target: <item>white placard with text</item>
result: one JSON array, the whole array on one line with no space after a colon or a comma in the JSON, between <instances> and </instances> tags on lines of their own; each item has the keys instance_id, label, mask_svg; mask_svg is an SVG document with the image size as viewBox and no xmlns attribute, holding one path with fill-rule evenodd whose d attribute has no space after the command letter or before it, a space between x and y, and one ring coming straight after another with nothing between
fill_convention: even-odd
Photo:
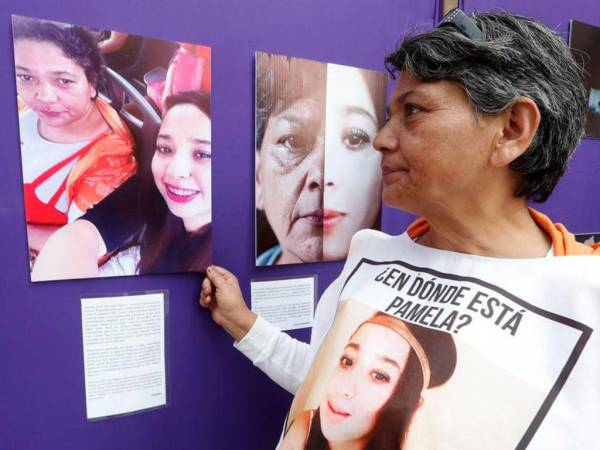
<instances>
[{"instance_id":1,"label":"white placard with text","mask_svg":"<svg viewBox=\"0 0 600 450\"><path fill-rule=\"evenodd\" d=\"M165 291L133 295L124 295L109 297L90 297L81 299L86 408L88 420L104 417L125 414L167 405L165 358Z\"/></svg>"},{"instance_id":2,"label":"white placard with text","mask_svg":"<svg viewBox=\"0 0 600 450\"><path fill-rule=\"evenodd\" d=\"M273 280L251 281L251 310L272 324L284 330L288 330L311 327L313 322L316 286L316 276L309 277L280 279Z\"/></svg>"}]
</instances>

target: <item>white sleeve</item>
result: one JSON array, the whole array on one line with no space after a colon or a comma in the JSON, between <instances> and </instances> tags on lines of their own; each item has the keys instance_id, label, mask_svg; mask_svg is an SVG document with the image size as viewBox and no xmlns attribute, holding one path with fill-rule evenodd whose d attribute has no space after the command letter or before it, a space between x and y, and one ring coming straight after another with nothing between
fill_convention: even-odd
<instances>
[{"instance_id":1,"label":"white sleeve","mask_svg":"<svg viewBox=\"0 0 600 450\"><path fill-rule=\"evenodd\" d=\"M316 309L312 332L310 345L291 337L259 316L252 328L239 342L234 343L234 347L244 354L257 367L279 385L291 393L295 393L307 374L318 349L333 322L336 313L339 296L347 277L359 258L360 252L355 251L359 241L365 241L357 236L365 232L359 232L352 241L351 248L342 273L330 284L321 297Z\"/></svg>"},{"instance_id":2,"label":"white sleeve","mask_svg":"<svg viewBox=\"0 0 600 450\"><path fill-rule=\"evenodd\" d=\"M238 342L234 343L234 347L241 352L252 361L254 365L260 369L279 385L291 393L294 394L305 376L312 362L310 345L291 337L259 316L250 331Z\"/></svg>"},{"instance_id":3,"label":"white sleeve","mask_svg":"<svg viewBox=\"0 0 600 450\"><path fill-rule=\"evenodd\" d=\"M337 305L337 286L340 279L339 276L326 290L318 303L315 315L310 345L306 343L293 338L259 316L250 331L238 342L234 343L234 347L251 360L255 366L261 370L274 381L289 392L294 394L304 379L311 365L319 346L334 318Z\"/></svg>"}]
</instances>

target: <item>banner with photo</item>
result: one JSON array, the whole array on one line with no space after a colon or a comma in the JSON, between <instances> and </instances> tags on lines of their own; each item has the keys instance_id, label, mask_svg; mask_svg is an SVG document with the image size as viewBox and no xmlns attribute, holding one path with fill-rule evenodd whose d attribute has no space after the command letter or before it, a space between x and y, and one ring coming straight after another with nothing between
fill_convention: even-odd
<instances>
[{"instance_id":1,"label":"banner with photo","mask_svg":"<svg viewBox=\"0 0 600 450\"><path fill-rule=\"evenodd\" d=\"M381 193L380 155L373 147L374 136L383 124L387 79L384 73L363 69L262 52L256 52L256 135L255 140L256 266L342 260L346 257L351 238L356 231L366 228L380 229Z\"/></svg>"},{"instance_id":2,"label":"banner with photo","mask_svg":"<svg viewBox=\"0 0 600 450\"><path fill-rule=\"evenodd\" d=\"M13 34L25 210L32 281L184 271L202 271L211 261L211 50L207 46L152 38L111 30L106 30L13 15Z\"/></svg>"},{"instance_id":3,"label":"banner with photo","mask_svg":"<svg viewBox=\"0 0 600 450\"><path fill-rule=\"evenodd\" d=\"M558 418L572 413L566 401L555 403L592 334L592 329L584 323L541 308L515 295L502 286L477 278L456 275L397 261L378 261L362 258L350 271L341 295L335 320L319 349L308 375L296 394L288 416L285 435L278 450L333 448L351 448L387 450L406 449L522 449L528 446L552 408ZM588 311L591 320L599 316Z\"/></svg>"}]
</instances>

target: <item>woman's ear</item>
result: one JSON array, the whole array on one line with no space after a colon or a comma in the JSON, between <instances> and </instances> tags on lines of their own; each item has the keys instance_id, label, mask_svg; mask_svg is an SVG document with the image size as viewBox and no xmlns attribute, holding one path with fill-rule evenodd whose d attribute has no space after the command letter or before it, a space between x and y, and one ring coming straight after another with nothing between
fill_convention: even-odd
<instances>
[{"instance_id":1,"label":"woman's ear","mask_svg":"<svg viewBox=\"0 0 600 450\"><path fill-rule=\"evenodd\" d=\"M424 400L422 396L421 395L419 398L418 406L417 404L417 409L418 409L423 406Z\"/></svg>"},{"instance_id":2,"label":"woman's ear","mask_svg":"<svg viewBox=\"0 0 600 450\"><path fill-rule=\"evenodd\" d=\"M260 152L257 150L255 150L255 207L260 210L264 210L262 190L261 184L260 171Z\"/></svg>"},{"instance_id":3,"label":"woman's ear","mask_svg":"<svg viewBox=\"0 0 600 450\"><path fill-rule=\"evenodd\" d=\"M494 147L491 154L490 163L496 167L501 167L506 166L519 157L528 149L537 131L541 119L541 115L536 103L532 99L525 97L518 97L501 115L501 128L494 143Z\"/></svg>"}]
</instances>

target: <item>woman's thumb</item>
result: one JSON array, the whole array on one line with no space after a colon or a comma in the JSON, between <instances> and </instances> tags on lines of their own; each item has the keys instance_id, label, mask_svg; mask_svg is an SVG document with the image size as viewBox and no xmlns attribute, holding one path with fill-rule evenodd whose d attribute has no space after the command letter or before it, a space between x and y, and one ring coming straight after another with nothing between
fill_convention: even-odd
<instances>
[{"instance_id":1,"label":"woman's thumb","mask_svg":"<svg viewBox=\"0 0 600 450\"><path fill-rule=\"evenodd\" d=\"M225 277L223 273L222 273L224 269L220 270L215 266L209 266L206 270L207 277L216 288L222 287L225 282Z\"/></svg>"}]
</instances>

